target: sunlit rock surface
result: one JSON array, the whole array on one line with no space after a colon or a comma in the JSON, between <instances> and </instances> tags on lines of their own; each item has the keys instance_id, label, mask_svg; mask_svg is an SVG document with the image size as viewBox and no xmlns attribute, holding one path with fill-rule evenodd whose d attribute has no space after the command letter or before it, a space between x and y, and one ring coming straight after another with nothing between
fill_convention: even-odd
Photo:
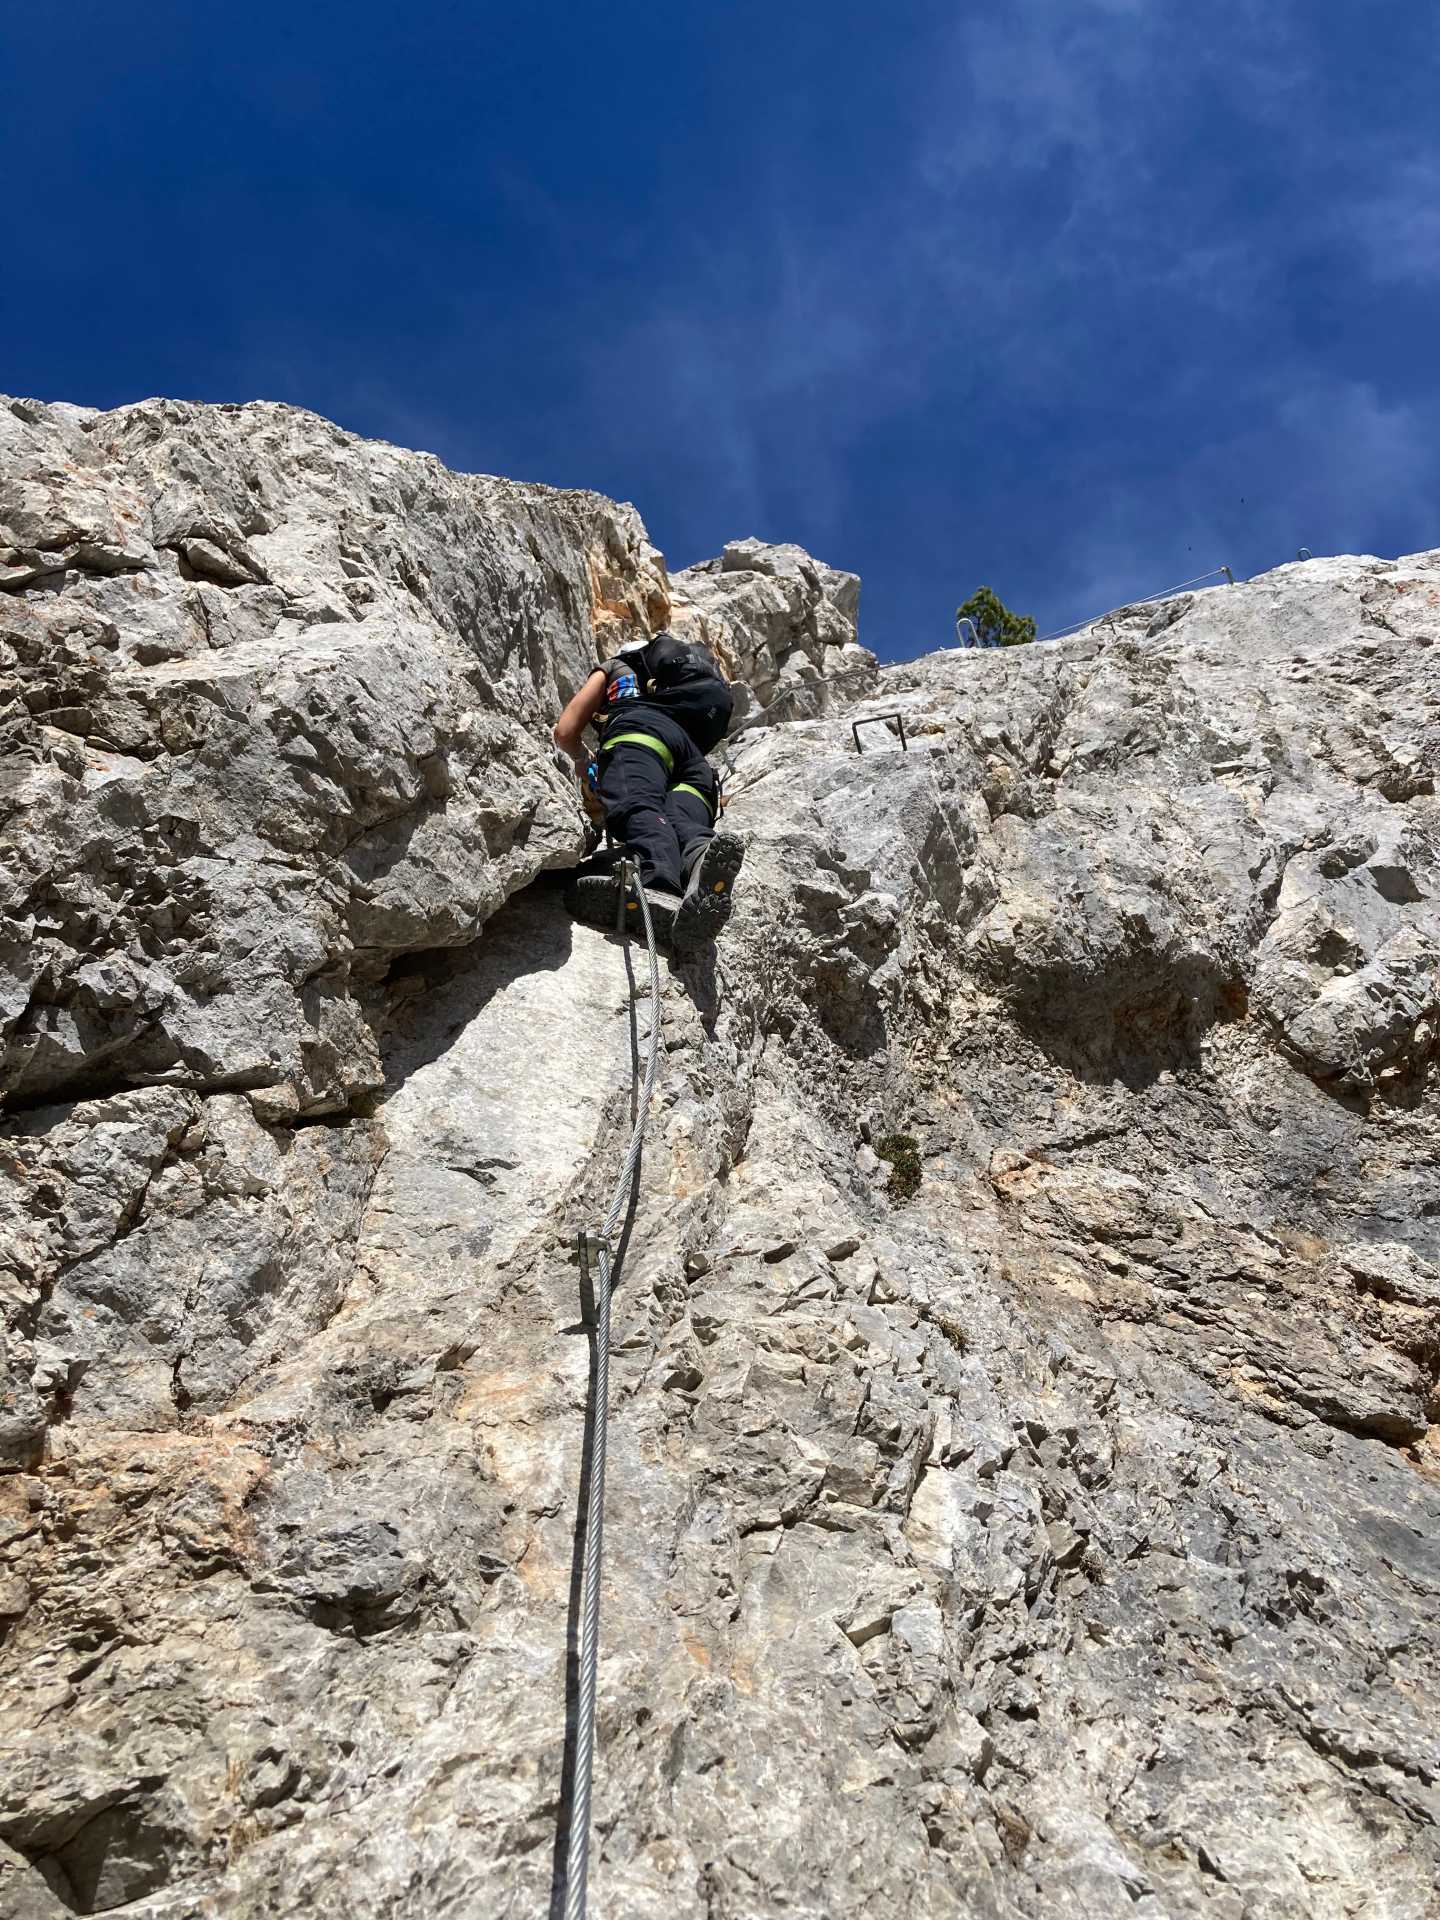
<instances>
[{"instance_id":1,"label":"sunlit rock surface","mask_svg":"<svg viewBox=\"0 0 1440 1920\"><path fill-rule=\"evenodd\" d=\"M837 691L855 696L875 685L875 656L858 644L859 577L825 565L793 544L769 544L754 538L729 542L719 557L695 565L673 576L672 627L683 637L704 643L724 660L738 683L737 726L767 708L778 719L794 720L831 709Z\"/></svg>"},{"instance_id":2,"label":"sunlit rock surface","mask_svg":"<svg viewBox=\"0 0 1440 1920\"><path fill-rule=\"evenodd\" d=\"M663 970L663 1073L616 1320L591 1910L611 1916L1426 1918L1435 1889L1440 1187L1435 1079L1440 558L1324 560L1120 616L1060 647L938 655L852 681L854 597L807 555L743 542L703 616L757 693L772 699L798 617L833 712L756 728L736 746L730 821L748 843L736 913L712 957ZM589 496L466 478L288 409L147 404L104 416L21 404L0 416L6 1004L0 1251L11 1378L0 1414L0 1911L25 1916L535 1915L551 1902L567 1707L566 1644L588 1368L572 1249L601 1216L629 1132L630 984L619 944L568 922L555 877L582 845L581 821L546 749L554 708L616 634L701 618L691 574L669 582L633 511Z\"/></svg>"}]
</instances>

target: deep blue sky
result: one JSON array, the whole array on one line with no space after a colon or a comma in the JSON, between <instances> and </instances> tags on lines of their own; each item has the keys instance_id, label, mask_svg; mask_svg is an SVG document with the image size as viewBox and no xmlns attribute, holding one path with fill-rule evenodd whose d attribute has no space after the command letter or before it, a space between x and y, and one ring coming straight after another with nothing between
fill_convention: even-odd
<instances>
[{"instance_id":1,"label":"deep blue sky","mask_svg":"<svg viewBox=\"0 0 1440 1920\"><path fill-rule=\"evenodd\" d=\"M498 5L309 0L18 7L0 5L0 172L11 212L0 284L0 389L105 406L159 392L206 399L283 398L471 469L596 488L635 501L674 567L745 534L796 541L863 576L862 635L890 658L941 643L957 600L981 580L1052 626L1227 561L1244 574L1312 550L1398 552L1440 544L1440 33L1434 8L1411 0L1004 0L985 5L827 0Z\"/></svg>"}]
</instances>

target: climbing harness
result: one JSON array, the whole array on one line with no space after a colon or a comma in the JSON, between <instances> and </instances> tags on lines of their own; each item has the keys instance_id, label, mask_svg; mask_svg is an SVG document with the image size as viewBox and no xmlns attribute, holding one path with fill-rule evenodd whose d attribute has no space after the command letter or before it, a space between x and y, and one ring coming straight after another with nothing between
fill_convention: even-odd
<instances>
[{"instance_id":1,"label":"climbing harness","mask_svg":"<svg viewBox=\"0 0 1440 1920\"><path fill-rule=\"evenodd\" d=\"M594 1362L587 1420L591 1464L583 1542L583 1573L578 1668L578 1701L566 1860L564 1920L585 1920L587 1898L591 1795L598 1666L607 1427L611 1297L617 1258L616 1237L623 1216L635 1198L644 1132L659 1070L661 1021L659 964L649 902L635 865L628 858L619 864L616 930L624 937L627 977L630 982L631 1084L631 1137L610 1204L598 1232L581 1231L578 1240L583 1312L593 1328ZM643 1085L640 1081L638 1027L633 973L630 964L630 931L637 904L647 950L650 997L650 1027ZM595 1255L592 1298L591 1252Z\"/></svg>"},{"instance_id":2,"label":"climbing harness","mask_svg":"<svg viewBox=\"0 0 1440 1920\"><path fill-rule=\"evenodd\" d=\"M668 773L673 770L674 757L669 747L657 736L648 732L626 731L607 736L601 743L598 752L604 754L623 744L636 744L646 747L660 758Z\"/></svg>"}]
</instances>

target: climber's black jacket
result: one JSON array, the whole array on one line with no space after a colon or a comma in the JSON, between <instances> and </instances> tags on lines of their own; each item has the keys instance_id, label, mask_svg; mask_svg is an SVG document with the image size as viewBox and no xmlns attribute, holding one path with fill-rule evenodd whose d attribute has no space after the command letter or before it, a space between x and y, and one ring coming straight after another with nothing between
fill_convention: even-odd
<instances>
[{"instance_id":1,"label":"climber's black jacket","mask_svg":"<svg viewBox=\"0 0 1440 1920\"><path fill-rule=\"evenodd\" d=\"M700 754L708 753L724 736L733 712L733 697L712 655L703 647L663 632L644 644L628 646L601 667L606 677L606 701L597 718L603 743L605 734L644 726L644 709L664 714L679 724Z\"/></svg>"}]
</instances>

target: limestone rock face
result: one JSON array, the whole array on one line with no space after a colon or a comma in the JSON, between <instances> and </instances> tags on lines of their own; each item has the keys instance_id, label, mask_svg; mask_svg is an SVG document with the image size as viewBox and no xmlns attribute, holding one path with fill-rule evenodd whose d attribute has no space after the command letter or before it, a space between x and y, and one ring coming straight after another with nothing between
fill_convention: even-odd
<instances>
[{"instance_id":1,"label":"limestone rock face","mask_svg":"<svg viewBox=\"0 0 1440 1920\"><path fill-rule=\"evenodd\" d=\"M735 915L712 955L664 967L658 1008L616 941L568 922L556 875L581 842L544 730L610 626L687 618L628 509L457 475L283 409L146 406L106 416L24 407L7 419L5 644L12 649L5 883L33 921L14 945L0 1255L13 1379L0 1420L0 1910L38 1920L121 1909L135 1920L544 1913L555 1894L575 1533L589 1369L573 1246L600 1219L630 1131L630 1058L657 1019L665 1054L616 1314L591 1911L668 1920L1106 1916L1425 1920L1435 1909L1440 1566L1435 1431L1440 1318L1436 1084L1440 557L1325 560L1121 616L1063 646L934 656L835 688L833 713L754 727L736 744L730 821L748 842ZM766 600L814 563L741 543L747 564L713 570L731 663L778 663Z\"/></svg>"},{"instance_id":2,"label":"limestone rock face","mask_svg":"<svg viewBox=\"0 0 1440 1920\"><path fill-rule=\"evenodd\" d=\"M859 577L821 564L794 544L768 544L752 538L728 543L720 556L676 573L673 583L672 625L679 634L706 644L720 658L743 691L737 702L737 722L773 707L775 718L796 719L828 710L834 691L858 694L874 683L875 656L858 644Z\"/></svg>"},{"instance_id":3,"label":"limestone rock face","mask_svg":"<svg viewBox=\"0 0 1440 1920\"><path fill-rule=\"evenodd\" d=\"M662 626L670 612L664 570L634 512L594 496L450 474L434 459L363 441L292 407L193 407L158 400L103 415L17 402L0 410L0 651L5 851L0 997L4 1089L26 1099L160 1078L206 1089L288 1086L303 1113L344 1110L380 1084L379 1062L356 995L398 953L464 941L537 870L573 860L582 842L567 781L550 766L546 739L559 702L617 637Z\"/></svg>"}]
</instances>

